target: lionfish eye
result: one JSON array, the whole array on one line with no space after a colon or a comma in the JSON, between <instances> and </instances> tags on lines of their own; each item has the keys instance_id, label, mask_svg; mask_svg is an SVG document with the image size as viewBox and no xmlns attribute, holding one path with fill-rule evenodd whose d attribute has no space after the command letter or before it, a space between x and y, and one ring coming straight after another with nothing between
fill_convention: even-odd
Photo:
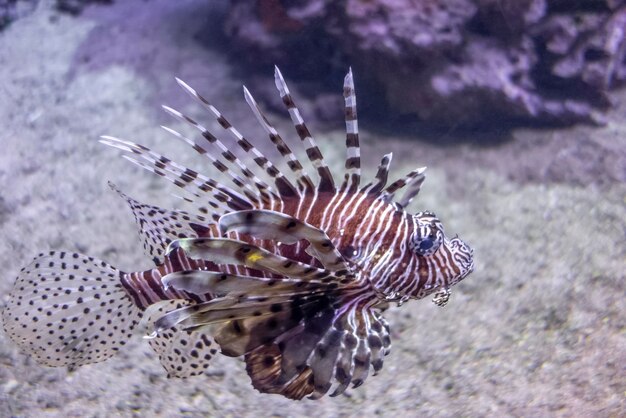
<instances>
[{"instance_id":1,"label":"lionfish eye","mask_svg":"<svg viewBox=\"0 0 626 418\"><path fill-rule=\"evenodd\" d=\"M434 242L431 236L429 235L430 236L423 239L420 241L418 249L421 251L426 251L433 247L434 243Z\"/></svg>"},{"instance_id":2,"label":"lionfish eye","mask_svg":"<svg viewBox=\"0 0 626 418\"><path fill-rule=\"evenodd\" d=\"M410 243L413 251L422 256L428 256L434 254L439 248L443 240L443 230L433 213L423 212L416 215L418 227L413 235Z\"/></svg>"},{"instance_id":3,"label":"lionfish eye","mask_svg":"<svg viewBox=\"0 0 626 418\"><path fill-rule=\"evenodd\" d=\"M424 237L423 237L418 234L417 233L412 241L413 250L418 254L423 256L427 256L435 253L439 248L441 244L441 239L434 234L430 234Z\"/></svg>"}]
</instances>

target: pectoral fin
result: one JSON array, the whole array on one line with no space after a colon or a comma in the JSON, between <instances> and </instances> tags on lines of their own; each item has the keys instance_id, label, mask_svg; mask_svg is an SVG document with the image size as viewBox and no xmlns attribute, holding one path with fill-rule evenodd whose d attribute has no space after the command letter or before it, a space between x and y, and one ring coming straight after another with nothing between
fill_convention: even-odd
<instances>
[{"instance_id":1,"label":"pectoral fin","mask_svg":"<svg viewBox=\"0 0 626 418\"><path fill-rule=\"evenodd\" d=\"M349 273L349 268L344 259L325 232L293 217L279 212L267 210L242 210L223 215L219 220L220 230L224 233L233 231L250 235L256 238L273 240L288 244L294 244L301 240L307 240L310 244L306 251L321 262L325 269L335 272L341 271L345 274Z\"/></svg>"}]
</instances>

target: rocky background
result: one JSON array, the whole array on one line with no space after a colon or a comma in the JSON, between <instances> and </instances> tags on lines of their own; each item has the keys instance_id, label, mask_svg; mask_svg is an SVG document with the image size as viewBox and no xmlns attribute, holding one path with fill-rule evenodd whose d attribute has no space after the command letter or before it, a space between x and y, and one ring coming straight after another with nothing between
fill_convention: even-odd
<instances>
[{"instance_id":1,"label":"rocky background","mask_svg":"<svg viewBox=\"0 0 626 418\"><path fill-rule=\"evenodd\" d=\"M255 70L260 66L279 64L300 81L306 81L300 87L311 99L312 115L323 120L337 120L340 101L326 91L324 81L342 72L348 65L359 65L368 70L358 77L363 82L371 83L377 94L372 97L374 114L388 107L397 115L413 117L431 128L447 130L451 124L465 128L505 127L512 125L569 125L580 122L603 124L605 112L615 104L609 93L626 82L626 0L415 0L372 1L354 0L231 0L219 28L228 38L233 60L247 63ZM0 0L0 28L33 11L40 0ZM114 0L56 0L51 3L57 10L76 15L88 4L110 4ZM278 107L277 100L265 92L266 77L260 77L251 83L261 89L261 97ZM208 35L216 33L213 28L197 35L209 46L213 43Z\"/></svg>"},{"instance_id":2,"label":"rocky background","mask_svg":"<svg viewBox=\"0 0 626 418\"><path fill-rule=\"evenodd\" d=\"M359 77L378 86L385 101L397 112L410 113L434 126L512 124L570 124L576 122L600 123L612 102L608 92L626 82L626 2L618 0L418 0L367 1L357 0L332 1L325 0L233 0L225 27L239 47L238 54L250 58L251 62L280 63L305 80L344 69L347 65L358 65L368 70Z\"/></svg>"},{"instance_id":3,"label":"rocky background","mask_svg":"<svg viewBox=\"0 0 626 418\"><path fill-rule=\"evenodd\" d=\"M349 63L356 75L360 120L364 174L371 177L382 154L394 151L394 176L421 165L429 165L426 183L412 210L433 210L441 217L449 234L457 233L475 248L476 272L454 288L449 305L442 309L425 300L411 302L386 314L392 328L393 349L381 373L342 397L296 402L254 391L240 361L219 356L207 376L184 380L169 380L148 345L138 336L115 359L73 370L43 368L21 353L0 330L0 416L5 417L208 417L299 417L422 416L426 417L577 416L617 417L626 415L626 242L626 95L619 88L610 96L615 106L604 111L603 126L578 125L565 128L522 128L468 133L453 123L444 133L426 133L419 125L395 123L392 110L375 114L370 101L381 89L367 80L376 65L360 55L321 74L298 74L298 64L329 61L328 43L314 56L304 52L277 60L331 166L341 170L344 136L342 122L332 122L331 102L340 98L342 78ZM272 147L245 104L240 84L246 83L259 98L264 94L253 82L267 77L265 109L273 109L272 64L250 65L251 49L237 48L223 30L225 21L231 26L237 2L133 0L86 6L79 15L64 13L54 1L39 1L0 31L0 224L0 309L4 307L18 271L40 251L66 249L99 257L126 271L146 269L151 262L142 252L130 210L106 185L108 179L139 200L169 208L182 205L163 180L139 170L96 141L102 133L139 141L191 167L213 174L206 162L158 128L161 123L192 134L159 110L162 103L179 108L219 132L209 117L180 90L172 77L179 76L215 103L240 130L265 152ZM284 110L268 113L286 139L297 138ZM612 17L619 4L597 1L597 13ZM402 79L403 66L389 66L387 77ZM318 109L327 109L329 122L320 123ZM329 93L314 95L315 87L323 84ZM480 115L498 121L486 107Z\"/></svg>"}]
</instances>

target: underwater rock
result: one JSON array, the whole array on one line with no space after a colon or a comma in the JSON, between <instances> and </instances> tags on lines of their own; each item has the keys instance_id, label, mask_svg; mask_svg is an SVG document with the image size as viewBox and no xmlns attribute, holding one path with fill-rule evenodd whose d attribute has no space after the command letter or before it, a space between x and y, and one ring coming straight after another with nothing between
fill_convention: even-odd
<instances>
[{"instance_id":1,"label":"underwater rock","mask_svg":"<svg viewBox=\"0 0 626 418\"><path fill-rule=\"evenodd\" d=\"M17 19L32 12L37 4L37 0L0 0L0 30L2 29Z\"/></svg>"},{"instance_id":2,"label":"underwater rock","mask_svg":"<svg viewBox=\"0 0 626 418\"><path fill-rule=\"evenodd\" d=\"M15 4L16 0L0 0L0 28L2 28L8 24L15 19L16 15Z\"/></svg>"},{"instance_id":3,"label":"underwater rock","mask_svg":"<svg viewBox=\"0 0 626 418\"><path fill-rule=\"evenodd\" d=\"M40 0L0 0L0 31L8 25L18 19L28 15L34 11ZM57 10L74 15L80 14L87 5L91 3L109 4L113 3L113 0L57 0L54 4Z\"/></svg>"},{"instance_id":4,"label":"underwater rock","mask_svg":"<svg viewBox=\"0 0 626 418\"><path fill-rule=\"evenodd\" d=\"M350 65L367 68L369 79L381 88L387 102L397 111L415 114L422 120L435 125L461 124L470 126L498 122L565 125L579 122L602 123L604 112L612 106L609 91L626 82L626 1L619 0L420 0L365 1L353 0L334 2L327 0L258 0L254 2L233 0L225 23L225 30L237 47L238 57L245 55L256 64L280 64L306 80L317 74L331 74Z\"/></svg>"},{"instance_id":5,"label":"underwater rock","mask_svg":"<svg viewBox=\"0 0 626 418\"><path fill-rule=\"evenodd\" d=\"M56 0L56 8L61 11L69 13L73 15L80 14L85 7L90 4L96 3L103 4L109 4L113 3L113 0Z\"/></svg>"},{"instance_id":6,"label":"underwater rock","mask_svg":"<svg viewBox=\"0 0 626 418\"><path fill-rule=\"evenodd\" d=\"M34 11L40 0L0 0L0 30L1 30L14 21L28 15ZM83 8L92 3L111 4L114 0L56 0L55 7L57 10L75 15L80 14Z\"/></svg>"}]
</instances>

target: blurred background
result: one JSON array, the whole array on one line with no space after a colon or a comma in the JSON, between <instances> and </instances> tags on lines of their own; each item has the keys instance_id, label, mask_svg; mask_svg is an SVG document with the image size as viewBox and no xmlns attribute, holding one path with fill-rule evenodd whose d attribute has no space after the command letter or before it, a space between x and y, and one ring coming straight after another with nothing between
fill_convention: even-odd
<instances>
[{"instance_id":1,"label":"blurred background","mask_svg":"<svg viewBox=\"0 0 626 418\"><path fill-rule=\"evenodd\" d=\"M427 179L411 210L432 210L440 216L450 236L457 233L475 249L476 271L454 289L449 305L442 309L424 299L387 312L392 331L392 352L380 374L340 397L296 402L254 391L240 361L220 357L205 377L170 381L146 343L139 336L116 358L72 371L44 368L20 353L4 332L0 332L0 417L213 416L441 416L626 416L626 119L626 1L614 0L251 0L247 1L159 0L0 0L0 265L0 310L20 268L42 250L65 249L97 256L126 271L148 269L151 260L143 254L129 209L105 184L110 179L136 199L165 207L183 207L167 183L126 163L116 151L96 143L103 133L136 141L208 175L216 175L207 164L159 128L159 124L192 133L159 109L162 103L178 108L219 133L219 127L174 83L179 76L206 97L262 151L273 155L272 147L244 101L241 86L245 84L286 139L303 155L273 82L273 65L279 65L308 125L331 164L340 171L344 156L342 79L350 66L355 76L364 176L372 176L383 153L394 152L393 176L427 164Z\"/></svg>"}]
</instances>

